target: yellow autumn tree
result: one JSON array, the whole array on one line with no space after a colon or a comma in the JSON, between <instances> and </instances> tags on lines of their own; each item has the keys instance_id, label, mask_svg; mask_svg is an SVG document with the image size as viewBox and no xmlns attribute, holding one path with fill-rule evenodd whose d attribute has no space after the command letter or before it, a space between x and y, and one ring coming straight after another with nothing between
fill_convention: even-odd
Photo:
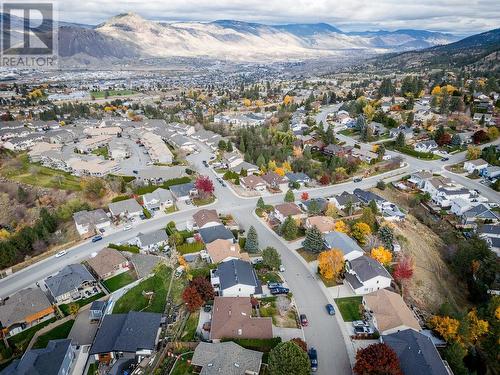
<instances>
[{"instance_id":1,"label":"yellow autumn tree","mask_svg":"<svg viewBox=\"0 0 500 375\"><path fill-rule=\"evenodd\" d=\"M449 85L449 84L445 86L446 90L448 94L452 94L455 90L456 92L456 87L452 86L454 85Z\"/></svg>"},{"instance_id":2,"label":"yellow autumn tree","mask_svg":"<svg viewBox=\"0 0 500 375\"><path fill-rule=\"evenodd\" d=\"M490 141L492 141L498 138L500 133L497 127L493 126L490 126L487 131Z\"/></svg>"},{"instance_id":3,"label":"yellow autumn tree","mask_svg":"<svg viewBox=\"0 0 500 375\"><path fill-rule=\"evenodd\" d=\"M457 319L452 318L448 316L441 316L433 315L429 320L429 324L432 328L434 330L447 342L454 341L458 341L458 331L460 323Z\"/></svg>"},{"instance_id":4,"label":"yellow autumn tree","mask_svg":"<svg viewBox=\"0 0 500 375\"><path fill-rule=\"evenodd\" d=\"M391 251L387 250L382 246L378 246L380 247L373 248L370 253L371 257L377 260L381 263L385 265L391 264L392 260L392 255Z\"/></svg>"},{"instance_id":5,"label":"yellow autumn tree","mask_svg":"<svg viewBox=\"0 0 500 375\"><path fill-rule=\"evenodd\" d=\"M10 232L8 232L5 228L1 228L3 229L0 229L0 239L6 239L10 237Z\"/></svg>"},{"instance_id":6,"label":"yellow autumn tree","mask_svg":"<svg viewBox=\"0 0 500 375\"><path fill-rule=\"evenodd\" d=\"M330 280L336 279L340 273L343 269L344 265L343 253L337 249L333 249L321 252L318 257L318 271L325 279Z\"/></svg>"},{"instance_id":7,"label":"yellow autumn tree","mask_svg":"<svg viewBox=\"0 0 500 375\"><path fill-rule=\"evenodd\" d=\"M268 170L274 171L277 167L276 161L274 160L269 160L268 165Z\"/></svg>"},{"instance_id":8,"label":"yellow autumn tree","mask_svg":"<svg viewBox=\"0 0 500 375\"><path fill-rule=\"evenodd\" d=\"M284 176L285 174L285 170L281 167L277 167L279 168L275 168L274 172L275 170L275 174L276 173L281 176Z\"/></svg>"},{"instance_id":9,"label":"yellow autumn tree","mask_svg":"<svg viewBox=\"0 0 500 375\"><path fill-rule=\"evenodd\" d=\"M282 168L284 169L285 173L288 173L292 171L292 168L289 162L288 163L287 161L282 163Z\"/></svg>"},{"instance_id":10,"label":"yellow autumn tree","mask_svg":"<svg viewBox=\"0 0 500 375\"><path fill-rule=\"evenodd\" d=\"M351 230L351 236L357 240L360 244L364 245L366 243L367 235L368 237L371 233L371 229L369 225L363 222L359 222L355 224L354 224Z\"/></svg>"},{"instance_id":11,"label":"yellow autumn tree","mask_svg":"<svg viewBox=\"0 0 500 375\"><path fill-rule=\"evenodd\" d=\"M246 98L243 101L244 106L248 107L251 106L252 103L250 99Z\"/></svg>"},{"instance_id":12,"label":"yellow autumn tree","mask_svg":"<svg viewBox=\"0 0 500 375\"><path fill-rule=\"evenodd\" d=\"M339 211L337 207L332 203L328 203L326 211L325 210L325 215L330 217L335 218L339 217ZM334 228L335 230L335 226L334 224Z\"/></svg>"},{"instance_id":13,"label":"yellow autumn tree","mask_svg":"<svg viewBox=\"0 0 500 375\"><path fill-rule=\"evenodd\" d=\"M286 106L287 106L293 103L293 97L288 95L286 95L283 100L283 104Z\"/></svg>"},{"instance_id":14,"label":"yellow autumn tree","mask_svg":"<svg viewBox=\"0 0 500 375\"><path fill-rule=\"evenodd\" d=\"M334 226L334 230L338 232L345 233L349 233L349 228L347 224L343 221L341 220L339 220L335 222Z\"/></svg>"},{"instance_id":15,"label":"yellow autumn tree","mask_svg":"<svg viewBox=\"0 0 500 375\"><path fill-rule=\"evenodd\" d=\"M369 123L372 121L375 113L375 109L372 105L368 104L363 107L363 112L366 119L366 122Z\"/></svg>"},{"instance_id":16,"label":"yellow autumn tree","mask_svg":"<svg viewBox=\"0 0 500 375\"><path fill-rule=\"evenodd\" d=\"M431 94L432 95L440 95L441 93L441 88L440 86L436 86L432 89Z\"/></svg>"},{"instance_id":17,"label":"yellow autumn tree","mask_svg":"<svg viewBox=\"0 0 500 375\"><path fill-rule=\"evenodd\" d=\"M468 338L470 342L475 343L480 337L488 332L489 325L487 321L478 318L476 309L472 309L467 315L468 325L469 330L468 331Z\"/></svg>"},{"instance_id":18,"label":"yellow autumn tree","mask_svg":"<svg viewBox=\"0 0 500 375\"><path fill-rule=\"evenodd\" d=\"M481 148L476 146L470 145L467 147L466 158L468 160L474 160L478 159L481 155Z\"/></svg>"}]
</instances>

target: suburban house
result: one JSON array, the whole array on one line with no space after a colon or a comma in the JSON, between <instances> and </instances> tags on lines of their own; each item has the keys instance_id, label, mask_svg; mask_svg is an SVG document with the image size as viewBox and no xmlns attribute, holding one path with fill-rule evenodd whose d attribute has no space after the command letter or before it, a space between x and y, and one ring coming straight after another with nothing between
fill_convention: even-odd
<instances>
[{"instance_id":1,"label":"suburban house","mask_svg":"<svg viewBox=\"0 0 500 375\"><path fill-rule=\"evenodd\" d=\"M4 337L9 337L21 332L26 329L34 326L54 316L54 309L51 303L45 294L40 288L27 288L19 291L4 300L0 307L0 329Z\"/></svg>"},{"instance_id":2,"label":"suburban house","mask_svg":"<svg viewBox=\"0 0 500 375\"><path fill-rule=\"evenodd\" d=\"M256 351L246 349L231 341L226 342L212 343L200 342L195 350L190 364L196 368L195 373L202 375L259 375L261 366L263 353Z\"/></svg>"},{"instance_id":3,"label":"suburban house","mask_svg":"<svg viewBox=\"0 0 500 375\"><path fill-rule=\"evenodd\" d=\"M125 314L111 314L105 315L100 326L89 353L97 361L110 367L124 365L130 366L130 360L134 363L139 363L145 358L150 356L154 353L159 340L160 332L161 314L145 312L139 312L131 311ZM118 369L115 373L121 373L122 369Z\"/></svg>"},{"instance_id":4,"label":"suburban house","mask_svg":"<svg viewBox=\"0 0 500 375\"><path fill-rule=\"evenodd\" d=\"M365 295L362 302L366 312L371 316L373 323L375 327L381 335L386 335L408 329L412 329L419 332L421 328L415 315L406 304L400 295L386 289L381 289Z\"/></svg>"},{"instance_id":5,"label":"suburban house","mask_svg":"<svg viewBox=\"0 0 500 375\"><path fill-rule=\"evenodd\" d=\"M376 260L368 256L364 255L346 262L346 267L345 280L357 295L367 294L380 289L390 287L392 278L388 271Z\"/></svg>"},{"instance_id":6,"label":"suburban house","mask_svg":"<svg viewBox=\"0 0 500 375\"><path fill-rule=\"evenodd\" d=\"M405 219L406 215L402 212L398 206L391 202L386 201L378 205L378 207L384 219L388 221L402 221Z\"/></svg>"},{"instance_id":7,"label":"suburban house","mask_svg":"<svg viewBox=\"0 0 500 375\"><path fill-rule=\"evenodd\" d=\"M433 176L432 172L423 170L421 171L415 172L411 174L409 179L406 181L411 184L416 188L421 189L423 189L427 180L432 178Z\"/></svg>"},{"instance_id":8,"label":"suburban house","mask_svg":"<svg viewBox=\"0 0 500 375\"><path fill-rule=\"evenodd\" d=\"M153 165L145 168L140 169L136 175L136 181L145 185L151 184L152 185L157 185L162 184L166 181L183 177L187 174L185 172L185 167L179 166L157 166Z\"/></svg>"},{"instance_id":9,"label":"suburban house","mask_svg":"<svg viewBox=\"0 0 500 375\"><path fill-rule=\"evenodd\" d=\"M85 210L73 213L73 217L76 228L80 236L89 236L93 235L98 231L105 228L109 227L111 224L110 218L107 215L103 209L95 209L97 210L89 211Z\"/></svg>"},{"instance_id":10,"label":"suburban house","mask_svg":"<svg viewBox=\"0 0 500 375\"><path fill-rule=\"evenodd\" d=\"M273 215L275 219L277 219L282 224L289 215L294 219L298 221L306 218L308 216L294 203L288 202L286 203L279 204L274 207Z\"/></svg>"},{"instance_id":11,"label":"suburban house","mask_svg":"<svg viewBox=\"0 0 500 375\"><path fill-rule=\"evenodd\" d=\"M381 337L381 341L391 347L396 353L399 359L401 370L406 375L419 375L423 374L430 375L451 375L453 374L447 363L442 360L435 346L429 337L412 329L408 329L399 332L395 332Z\"/></svg>"},{"instance_id":12,"label":"suburban house","mask_svg":"<svg viewBox=\"0 0 500 375\"><path fill-rule=\"evenodd\" d=\"M290 173L286 173L286 178L288 179L289 183L297 183L301 185L303 185L307 184L311 182L311 178L306 174L302 172L292 173L294 172L288 172Z\"/></svg>"},{"instance_id":13,"label":"suburban house","mask_svg":"<svg viewBox=\"0 0 500 375\"><path fill-rule=\"evenodd\" d=\"M329 145L323 148L322 151L325 155L331 156L335 155L341 158L345 157L350 154L353 150L353 147L349 146L343 146L336 144L329 144Z\"/></svg>"},{"instance_id":14,"label":"suburban house","mask_svg":"<svg viewBox=\"0 0 500 375\"><path fill-rule=\"evenodd\" d=\"M206 250L212 263L218 263L228 261L228 260L239 259L247 261L251 261L248 255L248 253L242 252L238 243L230 243L229 241L222 239L218 239L206 245Z\"/></svg>"},{"instance_id":15,"label":"suburban house","mask_svg":"<svg viewBox=\"0 0 500 375\"><path fill-rule=\"evenodd\" d=\"M391 138L398 138L396 137L400 134L398 133L403 133L405 140L408 140L413 138L414 137L414 133L412 128L411 127L401 126L400 127L393 129L391 129L389 133Z\"/></svg>"},{"instance_id":16,"label":"suburban house","mask_svg":"<svg viewBox=\"0 0 500 375\"><path fill-rule=\"evenodd\" d=\"M486 204L481 203L477 204L464 212L461 216L461 221L463 225L469 225L474 224L479 221L484 221L486 220L491 223L495 223L500 221L500 215L494 211Z\"/></svg>"},{"instance_id":17,"label":"suburban house","mask_svg":"<svg viewBox=\"0 0 500 375\"><path fill-rule=\"evenodd\" d=\"M194 197L198 194L198 192L193 182L188 183L170 186L169 188L173 196L176 201L187 201Z\"/></svg>"},{"instance_id":18,"label":"suburban house","mask_svg":"<svg viewBox=\"0 0 500 375\"><path fill-rule=\"evenodd\" d=\"M172 193L168 190L161 188L159 188L151 193L144 194L142 197L143 201L143 205L147 210L152 212L155 211L163 211L167 208L173 206L173 198Z\"/></svg>"},{"instance_id":19,"label":"suburban house","mask_svg":"<svg viewBox=\"0 0 500 375\"><path fill-rule=\"evenodd\" d=\"M322 198L312 198L305 201L302 201L297 204L305 211L311 213L320 213L325 211L329 202L326 199Z\"/></svg>"},{"instance_id":20,"label":"suburban house","mask_svg":"<svg viewBox=\"0 0 500 375\"><path fill-rule=\"evenodd\" d=\"M452 183L450 179L440 176L435 176L425 181L422 191L429 193L433 202L443 208L447 207L451 207L452 201L458 198L469 199L471 194L469 190L462 187L462 186Z\"/></svg>"},{"instance_id":21,"label":"suburban house","mask_svg":"<svg viewBox=\"0 0 500 375\"><path fill-rule=\"evenodd\" d=\"M248 175L250 176L240 178L240 185L247 190L264 191L266 190L266 183L263 179L262 177L254 175Z\"/></svg>"},{"instance_id":22,"label":"suburban house","mask_svg":"<svg viewBox=\"0 0 500 375\"><path fill-rule=\"evenodd\" d=\"M464 162L463 168L470 174L477 171L479 174L483 170L487 168L489 164L484 160L482 159L478 159L474 160L469 160Z\"/></svg>"},{"instance_id":23,"label":"suburban house","mask_svg":"<svg viewBox=\"0 0 500 375\"><path fill-rule=\"evenodd\" d=\"M249 174L255 173L259 172L259 167L250 163L243 161L235 166L230 168L230 170L239 174L244 170L245 171Z\"/></svg>"},{"instance_id":24,"label":"suburban house","mask_svg":"<svg viewBox=\"0 0 500 375\"><path fill-rule=\"evenodd\" d=\"M121 252L114 249L109 248L105 248L100 251L95 256L90 258L86 261L92 272L99 280L105 280L117 275L121 273L129 270L130 265L128 259L123 256Z\"/></svg>"},{"instance_id":25,"label":"suburban house","mask_svg":"<svg viewBox=\"0 0 500 375\"><path fill-rule=\"evenodd\" d=\"M75 363L76 353L76 345L72 343L72 339L59 339L57 340L50 340L45 348L35 349L31 349L25 352L21 358L15 360L0 373L3 375L64 375L71 374Z\"/></svg>"},{"instance_id":26,"label":"suburban house","mask_svg":"<svg viewBox=\"0 0 500 375\"><path fill-rule=\"evenodd\" d=\"M349 202L351 205L353 210L355 210L359 208L361 203L359 199L356 195L344 191L343 193L328 198L328 201L334 204L338 209L343 210L345 209Z\"/></svg>"},{"instance_id":27,"label":"suburban house","mask_svg":"<svg viewBox=\"0 0 500 375\"><path fill-rule=\"evenodd\" d=\"M44 280L46 287L57 304L66 303L78 300L82 298L86 298L98 293L97 282L90 272L82 264L71 264L61 269L57 274L50 276Z\"/></svg>"},{"instance_id":28,"label":"suburban house","mask_svg":"<svg viewBox=\"0 0 500 375\"><path fill-rule=\"evenodd\" d=\"M500 166L490 166L482 170L481 175L491 180L493 180L497 178L500 178Z\"/></svg>"},{"instance_id":29,"label":"suburban house","mask_svg":"<svg viewBox=\"0 0 500 375\"><path fill-rule=\"evenodd\" d=\"M414 150L418 152L427 153L433 152L434 151L438 149L438 144L433 140L429 140L425 141L417 142L414 146Z\"/></svg>"},{"instance_id":30,"label":"suburban house","mask_svg":"<svg viewBox=\"0 0 500 375\"><path fill-rule=\"evenodd\" d=\"M493 252L494 251L500 257L500 225L496 224L497 225L487 224L479 227L477 231L480 237L484 239L487 242Z\"/></svg>"},{"instance_id":31,"label":"suburban house","mask_svg":"<svg viewBox=\"0 0 500 375\"><path fill-rule=\"evenodd\" d=\"M200 229L199 229L198 233L202 241L207 245L219 239L224 240L232 244L235 240L233 233L223 225L218 225L216 226L212 226Z\"/></svg>"},{"instance_id":32,"label":"suburban house","mask_svg":"<svg viewBox=\"0 0 500 375\"><path fill-rule=\"evenodd\" d=\"M305 222L305 226L309 229L315 226L318 228L321 233L327 233L333 231L334 229L335 220L332 217L328 216L311 216L313 217L308 217Z\"/></svg>"},{"instance_id":33,"label":"suburban house","mask_svg":"<svg viewBox=\"0 0 500 375\"><path fill-rule=\"evenodd\" d=\"M193 219L195 226L199 229L222 225L222 223L216 210L212 209L202 209L193 214Z\"/></svg>"},{"instance_id":34,"label":"suburban house","mask_svg":"<svg viewBox=\"0 0 500 375\"><path fill-rule=\"evenodd\" d=\"M358 159L367 163L369 163L373 160L377 159L378 158L378 154L369 150L362 149L358 148L353 148L351 154L354 157Z\"/></svg>"},{"instance_id":35,"label":"suburban house","mask_svg":"<svg viewBox=\"0 0 500 375\"><path fill-rule=\"evenodd\" d=\"M270 317L263 318L259 317L252 317L252 307L250 297L221 297L215 296L212 313L210 336L211 341L218 342L222 339L269 339L273 337L272 318Z\"/></svg>"},{"instance_id":36,"label":"suburban house","mask_svg":"<svg viewBox=\"0 0 500 375\"><path fill-rule=\"evenodd\" d=\"M137 237L131 241L136 245L143 251L157 251L159 248L168 244L168 236L166 233L165 229L159 229L152 232L144 233L138 233Z\"/></svg>"},{"instance_id":37,"label":"suburban house","mask_svg":"<svg viewBox=\"0 0 500 375\"><path fill-rule=\"evenodd\" d=\"M242 156L239 152L235 151L231 152L225 152L223 156L222 161L226 166L226 168L230 168L235 167L243 162L244 160Z\"/></svg>"},{"instance_id":38,"label":"suburban house","mask_svg":"<svg viewBox=\"0 0 500 375\"><path fill-rule=\"evenodd\" d=\"M268 188L268 189L273 190L277 190L286 191L288 188L288 181L283 177L272 171L270 171L265 174L261 176Z\"/></svg>"},{"instance_id":39,"label":"suburban house","mask_svg":"<svg viewBox=\"0 0 500 375\"><path fill-rule=\"evenodd\" d=\"M240 259L232 259L219 264L216 269L211 270L211 283L219 296L230 297L249 297L253 295L258 295L262 294L262 287L260 282L251 263Z\"/></svg>"},{"instance_id":40,"label":"suburban house","mask_svg":"<svg viewBox=\"0 0 500 375\"><path fill-rule=\"evenodd\" d=\"M132 199L121 200L123 201L114 202L110 203L108 207L112 215L117 218L124 217L137 217L143 214L143 209L135 199L131 198Z\"/></svg>"},{"instance_id":41,"label":"suburban house","mask_svg":"<svg viewBox=\"0 0 500 375\"><path fill-rule=\"evenodd\" d=\"M345 233L334 231L332 231L323 235L323 241L325 249L333 249L333 248L341 250L345 261L350 261L357 258L361 257L365 254L364 250L350 237Z\"/></svg>"},{"instance_id":42,"label":"suburban house","mask_svg":"<svg viewBox=\"0 0 500 375\"><path fill-rule=\"evenodd\" d=\"M372 192L356 188L353 192L353 193L363 204L368 205L371 201L375 201L376 205L378 206L384 203L386 200L378 195Z\"/></svg>"}]
</instances>

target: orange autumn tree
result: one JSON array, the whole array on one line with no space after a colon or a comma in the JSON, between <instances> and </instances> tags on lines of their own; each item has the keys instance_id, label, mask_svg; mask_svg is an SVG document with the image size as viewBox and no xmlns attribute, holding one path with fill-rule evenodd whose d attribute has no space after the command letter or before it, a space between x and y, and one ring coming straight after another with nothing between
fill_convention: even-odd
<instances>
[{"instance_id":1,"label":"orange autumn tree","mask_svg":"<svg viewBox=\"0 0 500 375\"><path fill-rule=\"evenodd\" d=\"M363 222L359 222L355 224L354 224L352 228L351 233L352 237L356 239L361 245L365 245L367 237L371 234L371 229L369 225Z\"/></svg>"},{"instance_id":2,"label":"orange autumn tree","mask_svg":"<svg viewBox=\"0 0 500 375\"><path fill-rule=\"evenodd\" d=\"M479 337L487 333L489 328L489 323L486 321L478 318L476 309L472 309L467 315L468 327L468 342L475 343L479 338Z\"/></svg>"},{"instance_id":3,"label":"orange autumn tree","mask_svg":"<svg viewBox=\"0 0 500 375\"><path fill-rule=\"evenodd\" d=\"M349 233L349 228L347 224L343 221L341 220L339 220L335 222L334 226L334 230L338 232L345 233Z\"/></svg>"},{"instance_id":4,"label":"orange autumn tree","mask_svg":"<svg viewBox=\"0 0 500 375\"><path fill-rule=\"evenodd\" d=\"M333 249L321 252L318 257L318 271L325 279L330 280L336 279L340 273L343 269L344 265L343 253L337 249Z\"/></svg>"},{"instance_id":5,"label":"orange autumn tree","mask_svg":"<svg viewBox=\"0 0 500 375\"><path fill-rule=\"evenodd\" d=\"M371 257L377 260L381 263L385 265L391 264L392 260L392 255L391 251L387 250L382 246L378 246L380 247L373 248L370 253Z\"/></svg>"},{"instance_id":6,"label":"orange autumn tree","mask_svg":"<svg viewBox=\"0 0 500 375\"><path fill-rule=\"evenodd\" d=\"M458 340L458 331L460 324L458 320L447 316L440 316L434 315L429 319L429 324L445 341L449 342Z\"/></svg>"}]
</instances>

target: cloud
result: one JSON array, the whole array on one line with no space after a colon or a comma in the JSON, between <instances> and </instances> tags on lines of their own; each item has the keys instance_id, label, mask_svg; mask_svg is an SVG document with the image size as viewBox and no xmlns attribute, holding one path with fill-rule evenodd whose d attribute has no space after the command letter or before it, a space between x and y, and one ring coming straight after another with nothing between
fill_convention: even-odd
<instances>
[{"instance_id":1,"label":"cloud","mask_svg":"<svg viewBox=\"0 0 500 375\"><path fill-rule=\"evenodd\" d=\"M134 12L148 19L167 21L211 21L219 19L227 19L274 24L279 23L307 23L326 22L339 27L346 31L359 31L364 30L410 28L452 32L459 34L471 34L499 27L500 7L497 0L410 0L307 0L212 0L208 1L180 0L119 0L55 0L59 10L59 19L65 21L92 24L98 24L119 13Z\"/></svg>"}]
</instances>

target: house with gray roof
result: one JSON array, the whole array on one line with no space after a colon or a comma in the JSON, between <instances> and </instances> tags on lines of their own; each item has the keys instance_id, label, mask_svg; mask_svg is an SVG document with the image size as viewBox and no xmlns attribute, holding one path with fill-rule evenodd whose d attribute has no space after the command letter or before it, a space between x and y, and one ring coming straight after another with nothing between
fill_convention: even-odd
<instances>
[{"instance_id":1,"label":"house with gray roof","mask_svg":"<svg viewBox=\"0 0 500 375\"><path fill-rule=\"evenodd\" d=\"M382 336L381 341L391 347L395 352L399 359L401 370L406 375L419 375L423 374L430 375L453 375L452 371L442 359L430 338L412 329L405 330Z\"/></svg>"},{"instance_id":2,"label":"house with gray roof","mask_svg":"<svg viewBox=\"0 0 500 375\"><path fill-rule=\"evenodd\" d=\"M144 194L142 197L143 199L143 206L149 211L163 211L167 208L173 206L173 195L168 189L159 188L151 193Z\"/></svg>"},{"instance_id":3,"label":"house with gray roof","mask_svg":"<svg viewBox=\"0 0 500 375\"><path fill-rule=\"evenodd\" d=\"M133 241L134 244L138 246L141 250L146 252L149 251L156 251L161 247L167 245L168 241L168 236L165 229L159 229L153 232L145 233L139 233Z\"/></svg>"},{"instance_id":4,"label":"house with gray roof","mask_svg":"<svg viewBox=\"0 0 500 375\"><path fill-rule=\"evenodd\" d=\"M111 314L105 315L100 326L89 353L97 361L101 363L105 363L112 367L117 366L126 361L132 364L141 362L145 358L151 356L155 351L159 338L160 332L161 314L145 312L131 311L125 314Z\"/></svg>"},{"instance_id":5,"label":"house with gray roof","mask_svg":"<svg viewBox=\"0 0 500 375\"><path fill-rule=\"evenodd\" d=\"M249 174L255 173L259 171L259 167L253 164L243 161L235 166L229 168L230 170L239 174L240 174L242 170L244 170Z\"/></svg>"},{"instance_id":6,"label":"house with gray roof","mask_svg":"<svg viewBox=\"0 0 500 375\"><path fill-rule=\"evenodd\" d=\"M185 201L189 200L193 197L195 197L198 193L198 192L193 182L188 182L190 183L187 183L175 185L170 186L169 188L172 194L173 198L177 201Z\"/></svg>"},{"instance_id":7,"label":"house with gray roof","mask_svg":"<svg viewBox=\"0 0 500 375\"><path fill-rule=\"evenodd\" d=\"M75 363L76 353L76 345L72 344L72 339L49 340L46 348L38 349L32 349L28 351L19 359L14 361L0 373L2 375L58 375L71 374Z\"/></svg>"},{"instance_id":8,"label":"house with gray roof","mask_svg":"<svg viewBox=\"0 0 500 375\"><path fill-rule=\"evenodd\" d=\"M46 287L57 304L66 303L78 300L82 298L87 298L98 293L97 282L90 272L82 264L72 264L66 266L53 276L50 276L44 280Z\"/></svg>"},{"instance_id":9,"label":"house with gray roof","mask_svg":"<svg viewBox=\"0 0 500 375\"><path fill-rule=\"evenodd\" d=\"M347 204L350 202L350 205L351 203L353 209L356 209L360 207L361 202L359 198L355 195L346 191L345 191L340 194L332 196L333 197L328 198L328 201L334 204L338 209L343 210L345 209Z\"/></svg>"},{"instance_id":10,"label":"house with gray roof","mask_svg":"<svg viewBox=\"0 0 500 375\"><path fill-rule=\"evenodd\" d=\"M386 200L378 195L372 192L356 188L353 192L353 193L362 203L366 205L370 203L372 200L376 202L377 206L378 206L382 204L387 201Z\"/></svg>"},{"instance_id":11,"label":"house with gray roof","mask_svg":"<svg viewBox=\"0 0 500 375\"><path fill-rule=\"evenodd\" d=\"M288 172L290 173L286 173L286 177L289 181L291 183L297 183L301 185L307 184L311 182L311 178L306 174L302 172L292 173L294 172Z\"/></svg>"},{"instance_id":12,"label":"house with gray roof","mask_svg":"<svg viewBox=\"0 0 500 375\"><path fill-rule=\"evenodd\" d=\"M136 177L137 181L141 183L146 184L160 185L169 180L178 178L186 176L185 167L177 166L150 166L138 170Z\"/></svg>"},{"instance_id":13,"label":"house with gray roof","mask_svg":"<svg viewBox=\"0 0 500 375\"><path fill-rule=\"evenodd\" d=\"M360 257L365 254L364 250L350 237L346 234L341 232L333 231L323 235L323 241L325 249L329 250L334 248L342 251L343 255L345 261L349 261Z\"/></svg>"},{"instance_id":14,"label":"house with gray roof","mask_svg":"<svg viewBox=\"0 0 500 375\"><path fill-rule=\"evenodd\" d=\"M367 294L377 290L390 287L393 278L380 262L366 255L361 256L346 262L345 282L352 287L355 294L360 295Z\"/></svg>"},{"instance_id":15,"label":"house with gray roof","mask_svg":"<svg viewBox=\"0 0 500 375\"><path fill-rule=\"evenodd\" d=\"M46 295L39 287L34 288L27 288L19 291L3 300L3 304L0 305L0 329L5 336L9 337L21 332L26 329L34 326L54 316L54 308Z\"/></svg>"},{"instance_id":16,"label":"house with gray roof","mask_svg":"<svg viewBox=\"0 0 500 375\"><path fill-rule=\"evenodd\" d=\"M200 342L196 348L190 364L196 368L196 373L203 375L259 375L261 366L263 353L256 351L246 349L231 341L226 342L214 343Z\"/></svg>"},{"instance_id":17,"label":"house with gray roof","mask_svg":"<svg viewBox=\"0 0 500 375\"><path fill-rule=\"evenodd\" d=\"M479 221L483 221L487 220L491 223L496 223L500 221L500 215L495 212L486 204L480 203L466 211L462 214L461 219L463 225L471 225Z\"/></svg>"},{"instance_id":18,"label":"house with gray roof","mask_svg":"<svg viewBox=\"0 0 500 375\"><path fill-rule=\"evenodd\" d=\"M226 240L234 244L235 239L233 233L223 225L215 225L204 228L199 229L198 232L203 242L206 244L212 243L216 240L221 239Z\"/></svg>"},{"instance_id":19,"label":"house with gray roof","mask_svg":"<svg viewBox=\"0 0 500 375\"><path fill-rule=\"evenodd\" d=\"M143 208L139 204L134 198L124 200L110 203L108 207L112 215L117 218L124 217L137 217L143 214Z\"/></svg>"},{"instance_id":20,"label":"house with gray roof","mask_svg":"<svg viewBox=\"0 0 500 375\"><path fill-rule=\"evenodd\" d=\"M438 144L433 140L429 140L425 141L417 142L414 146L414 150L418 152L429 153L434 151L438 149Z\"/></svg>"},{"instance_id":21,"label":"house with gray roof","mask_svg":"<svg viewBox=\"0 0 500 375\"><path fill-rule=\"evenodd\" d=\"M75 223L76 228L78 232L81 236L90 236L95 234L98 230L106 228L110 226L111 222L105 211L102 209L95 209L97 210L89 211L85 210L73 213L73 219Z\"/></svg>"},{"instance_id":22,"label":"house with gray roof","mask_svg":"<svg viewBox=\"0 0 500 375\"><path fill-rule=\"evenodd\" d=\"M251 263L240 259L233 259L220 263L217 268L211 271L211 282L215 290L219 296L230 297L249 297L253 295L258 295L262 294L262 287L260 282Z\"/></svg>"}]
</instances>

